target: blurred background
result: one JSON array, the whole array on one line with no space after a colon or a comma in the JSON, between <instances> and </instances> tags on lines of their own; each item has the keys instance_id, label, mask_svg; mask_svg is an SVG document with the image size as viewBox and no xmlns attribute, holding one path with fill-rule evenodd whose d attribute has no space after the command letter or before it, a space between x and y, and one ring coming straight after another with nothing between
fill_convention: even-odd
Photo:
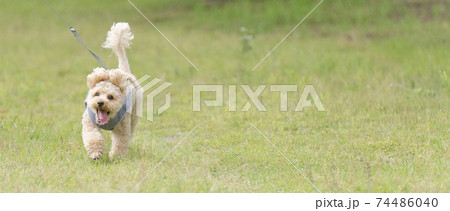
<instances>
[{"instance_id":1,"label":"blurred background","mask_svg":"<svg viewBox=\"0 0 450 211\"><path fill-rule=\"evenodd\" d=\"M200 121L200 126L174 154L136 191L147 192L311 192L316 190L288 164L284 160L249 123L254 124L286 154L322 192L446 192L450 191L449 158L449 98L450 0L326 0L255 70L251 71L261 60L320 1L316 0L131 0L196 66L198 71L188 63L128 1L47 0L76 30L83 40L105 63L108 68L116 68L117 61L111 50L100 48L113 22L128 21L135 36L132 47L127 52L132 71L138 78L146 74L171 82L172 107L161 115L155 117L155 122L141 120L128 157L118 161L110 161L106 158L94 163L88 161L81 139L81 119L84 98L87 92L86 77L99 64L75 38L64 23L41 0L21 1L0 0L0 165L0 192L128 192L154 166ZM327 111L319 112L312 108L301 112L293 112L301 92L290 95L289 112L279 112L279 97L266 88L261 98L269 112L256 112L253 106L249 112L228 112L228 107L206 108L200 112L192 112L192 84L220 84L227 85L296 84L300 92L305 84L313 84ZM238 111L248 99L242 90L238 90ZM163 105L164 97L156 102Z\"/></svg>"}]
</instances>

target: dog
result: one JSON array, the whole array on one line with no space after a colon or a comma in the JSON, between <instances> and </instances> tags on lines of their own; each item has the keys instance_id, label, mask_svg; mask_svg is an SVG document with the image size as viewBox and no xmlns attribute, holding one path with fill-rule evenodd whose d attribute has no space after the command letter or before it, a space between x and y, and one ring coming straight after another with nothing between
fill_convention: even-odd
<instances>
[{"instance_id":1,"label":"dog","mask_svg":"<svg viewBox=\"0 0 450 211\"><path fill-rule=\"evenodd\" d=\"M111 158L124 156L128 151L131 139L133 137L138 120L136 112L136 106L137 102L142 100L135 92L141 88L135 77L131 72L126 54L125 49L130 47L131 41L134 37L130 30L129 23L120 22L112 25L111 29L107 34L106 40L101 47L112 49L113 53L118 57L118 69L111 69L107 70L99 67L94 69L87 77L87 84L89 91L85 100L85 109L82 119L82 139L89 158L94 159L99 159L102 155L105 149L104 141L101 130L112 130L112 146L108 156Z\"/></svg>"}]
</instances>

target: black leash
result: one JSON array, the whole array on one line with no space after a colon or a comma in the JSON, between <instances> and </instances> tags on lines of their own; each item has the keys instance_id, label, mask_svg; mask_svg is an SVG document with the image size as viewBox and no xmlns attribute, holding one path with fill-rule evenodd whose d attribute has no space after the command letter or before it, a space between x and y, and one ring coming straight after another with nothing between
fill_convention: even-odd
<instances>
[{"instance_id":1,"label":"black leash","mask_svg":"<svg viewBox=\"0 0 450 211\"><path fill-rule=\"evenodd\" d=\"M92 55L106 70L108 70L101 59L87 47L78 34L74 28L69 25L66 21L46 0L43 0L52 11L61 19L74 35L81 43Z\"/></svg>"}]
</instances>

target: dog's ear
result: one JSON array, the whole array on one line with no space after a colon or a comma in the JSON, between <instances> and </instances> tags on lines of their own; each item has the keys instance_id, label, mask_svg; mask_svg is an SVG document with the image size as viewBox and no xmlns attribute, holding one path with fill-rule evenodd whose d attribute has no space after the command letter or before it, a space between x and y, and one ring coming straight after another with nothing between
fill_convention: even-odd
<instances>
[{"instance_id":1,"label":"dog's ear","mask_svg":"<svg viewBox=\"0 0 450 211\"><path fill-rule=\"evenodd\" d=\"M92 89L95 85L101 81L106 81L109 79L109 75L107 71L103 68L95 68L92 73L87 76L87 85L89 89Z\"/></svg>"},{"instance_id":2,"label":"dog's ear","mask_svg":"<svg viewBox=\"0 0 450 211\"><path fill-rule=\"evenodd\" d=\"M122 92L124 92L130 84L130 80L132 76L133 75L124 72L120 70L110 70L109 73L109 81L116 86L119 87Z\"/></svg>"}]
</instances>

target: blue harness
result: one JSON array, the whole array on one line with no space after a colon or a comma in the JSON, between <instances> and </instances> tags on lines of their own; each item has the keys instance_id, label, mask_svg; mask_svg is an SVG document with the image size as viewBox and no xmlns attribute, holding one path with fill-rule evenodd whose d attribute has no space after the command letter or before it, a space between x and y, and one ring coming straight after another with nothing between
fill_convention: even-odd
<instances>
[{"instance_id":1,"label":"blue harness","mask_svg":"<svg viewBox=\"0 0 450 211\"><path fill-rule=\"evenodd\" d=\"M87 109L90 121L98 127L105 130L111 130L123 119L127 112L131 111L132 105L132 93L133 92L129 91L126 96L121 108L119 110L115 116L115 117L108 121L108 123L101 125L96 122L96 114L93 110L88 107L87 106L87 96L89 95L89 91L88 93L85 100L84 105L85 103L85 109Z\"/></svg>"}]
</instances>

